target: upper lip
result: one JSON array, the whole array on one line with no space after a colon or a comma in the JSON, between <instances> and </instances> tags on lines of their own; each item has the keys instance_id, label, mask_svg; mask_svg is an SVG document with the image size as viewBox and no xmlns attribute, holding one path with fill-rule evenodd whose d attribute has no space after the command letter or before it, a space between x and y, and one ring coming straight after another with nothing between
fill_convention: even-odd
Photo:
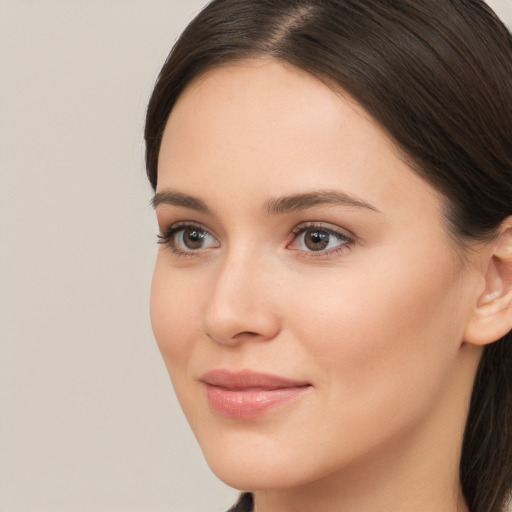
<instances>
[{"instance_id":1,"label":"upper lip","mask_svg":"<svg viewBox=\"0 0 512 512\"><path fill-rule=\"evenodd\" d=\"M222 369L217 369L206 372L199 380L209 385L225 388L229 390L240 390L252 388L267 390L271 390L294 387L299 387L310 386L309 382L301 380L294 380L283 377L270 374L257 372L250 370L233 371Z\"/></svg>"}]
</instances>

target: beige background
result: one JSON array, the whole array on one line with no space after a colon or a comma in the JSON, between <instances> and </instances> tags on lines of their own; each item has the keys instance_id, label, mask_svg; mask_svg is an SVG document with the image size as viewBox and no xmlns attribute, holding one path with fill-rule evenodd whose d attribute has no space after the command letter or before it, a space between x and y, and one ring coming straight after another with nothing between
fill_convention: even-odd
<instances>
[{"instance_id":1,"label":"beige background","mask_svg":"<svg viewBox=\"0 0 512 512\"><path fill-rule=\"evenodd\" d=\"M145 106L155 77L176 36L204 2L200 0L0 0L0 512L192 512L225 510L237 494L212 477L181 414L151 333L148 311L148 293L155 248L156 227L148 204L151 193L144 177L142 131ZM512 26L512 0L494 0L492 4Z\"/></svg>"}]
</instances>

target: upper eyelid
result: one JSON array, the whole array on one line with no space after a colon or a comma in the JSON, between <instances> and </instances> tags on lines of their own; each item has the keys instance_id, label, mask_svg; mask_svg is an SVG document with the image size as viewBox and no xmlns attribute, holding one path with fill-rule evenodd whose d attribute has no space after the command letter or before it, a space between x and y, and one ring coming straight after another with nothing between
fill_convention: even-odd
<instances>
[{"instance_id":1,"label":"upper eyelid","mask_svg":"<svg viewBox=\"0 0 512 512\"><path fill-rule=\"evenodd\" d=\"M207 227L200 222L192 221L179 221L170 224L165 227L161 230L162 234L171 233L175 233L179 231L188 227L193 227L198 228L206 232L215 238L218 238L211 229Z\"/></svg>"},{"instance_id":2,"label":"upper eyelid","mask_svg":"<svg viewBox=\"0 0 512 512\"><path fill-rule=\"evenodd\" d=\"M207 228L198 222L190 221L177 221L179 222L172 223L165 228L160 230L160 234L157 233L158 243L170 248L173 253L182 256L197 256L205 248L197 249L177 249L174 243L173 239L176 234L188 227L196 228L205 232L220 244L218 237L212 234L210 229Z\"/></svg>"},{"instance_id":3,"label":"upper eyelid","mask_svg":"<svg viewBox=\"0 0 512 512\"><path fill-rule=\"evenodd\" d=\"M295 238L309 229L322 229L346 239L353 240L357 237L349 230L340 226L323 221L304 221L294 226L289 233L288 238L292 237ZM158 236L161 240L167 238L188 227L195 227L203 230L218 241L219 241L219 236L211 229L200 222L196 221L177 221L163 228ZM288 239L287 245L290 241Z\"/></svg>"},{"instance_id":4,"label":"upper eyelid","mask_svg":"<svg viewBox=\"0 0 512 512\"><path fill-rule=\"evenodd\" d=\"M333 224L325 222L319 221L310 221L296 225L290 233L296 235L313 228L315 228L324 230L332 233L337 234L345 238L354 239L355 235L349 230Z\"/></svg>"}]
</instances>

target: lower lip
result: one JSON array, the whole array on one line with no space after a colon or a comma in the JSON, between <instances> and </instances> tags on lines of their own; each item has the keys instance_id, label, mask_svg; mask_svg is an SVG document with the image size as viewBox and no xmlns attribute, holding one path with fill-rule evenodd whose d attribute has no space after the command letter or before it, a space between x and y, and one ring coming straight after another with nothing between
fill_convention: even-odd
<instances>
[{"instance_id":1,"label":"lower lip","mask_svg":"<svg viewBox=\"0 0 512 512\"><path fill-rule=\"evenodd\" d=\"M254 388L243 390L231 390L224 388L207 384L206 386L208 399L211 407L216 412L224 416L232 418L247 419L258 417L280 406L298 399L310 390L311 386L290 387L280 388L273 390Z\"/></svg>"}]
</instances>

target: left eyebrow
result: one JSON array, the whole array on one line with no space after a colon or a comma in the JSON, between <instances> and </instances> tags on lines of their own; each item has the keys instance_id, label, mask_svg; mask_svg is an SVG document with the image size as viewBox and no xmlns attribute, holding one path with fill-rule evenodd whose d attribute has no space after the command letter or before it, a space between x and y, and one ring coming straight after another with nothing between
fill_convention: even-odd
<instances>
[{"instance_id":1,"label":"left eyebrow","mask_svg":"<svg viewBox=\"0 0 512 512\"><path fill-rule=\"evenodd\" d=\"M317 206L326 205L338 205L355 207L367 209L378 213L382 213L376 207L356 197L341 191L333 190L323 190L269 199L264 206L265 212L271 214L283 214L303 210Z\"/></svg>"}]
</instances>

